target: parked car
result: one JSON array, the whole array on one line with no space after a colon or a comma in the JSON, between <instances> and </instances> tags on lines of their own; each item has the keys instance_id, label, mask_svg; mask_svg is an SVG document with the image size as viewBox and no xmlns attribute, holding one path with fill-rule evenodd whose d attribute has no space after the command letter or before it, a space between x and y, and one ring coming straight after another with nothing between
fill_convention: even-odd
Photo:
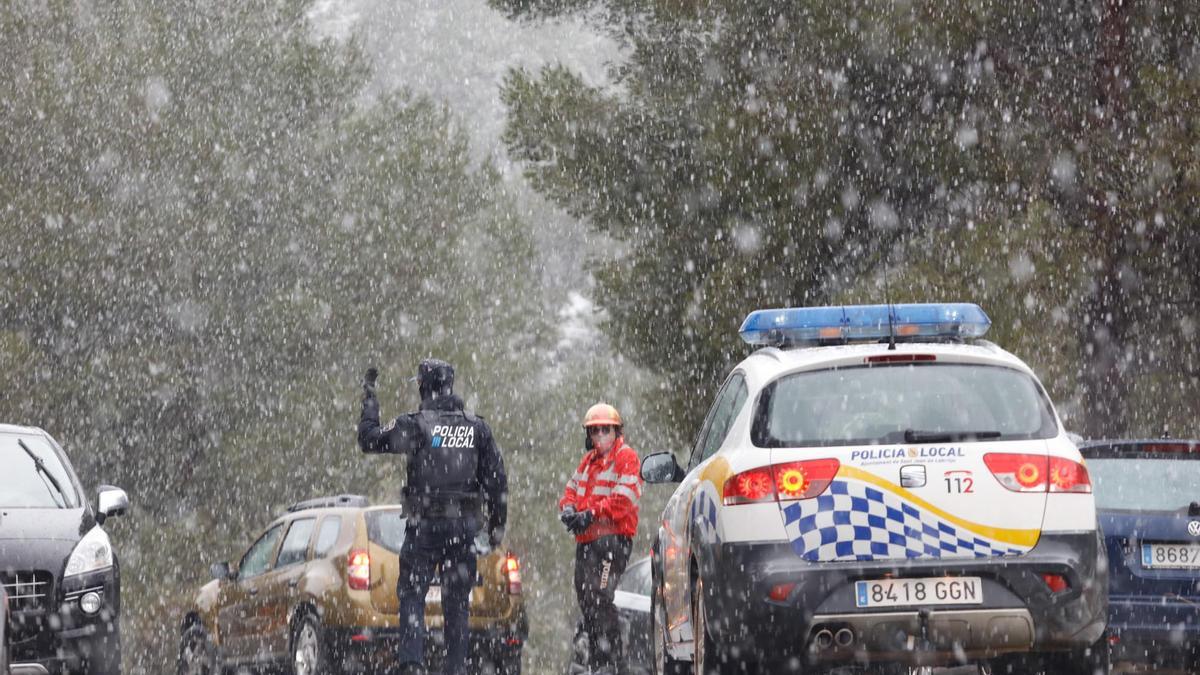
<instances>
[{"instance_id":1,"label":"parked car","mask_svg":"<svg viewBox=\"0 0 1200 675\"><path fill-rule=\"evenodd\" d=\"M1108 553L1110 582L1109 593L1108 638L1114 660L1139 662L1157 669L1181 668L1193 673L1200 672L1200 478L1200 440L1155 440L1091 440L1080 446L1094 481L1099 518Z\"/></svg>"},{"instance_id":2,"label":"parked car","mask_svg":"<svg viewBox=\"0 0 1200 675\"><path fill-rule=\"evenodd\" d=\"M613 603L617 606L623 653L618 659L618 675L652 675L654 671L650 620L652 577L649 557L643 557L629 563L615 590ZM568 675L585 675L589 674L588 659L589 644L580 619L576 624L571 661L566 671Z\"/></svg>"},{"instance_id":3,"label":"parked car","mask_svg":"<svg viewBox=\"0 0 1200 675\"><path fill-rule=\"evenodd\" d=\"M215 563L210 570L214 579L200 588L183 619L177 671L181 675L213 674L234 667L288 666L298 675L371 672L391 664L399 623L396 589L406 522L401 505L370 505L363 496L343 495L304 501L294 505L268 525L235 564ZM500 675L518 675L528 630L519 560L512 552L496 551L479 558L477 576L470 600L471 655L476 667L489 662ZM427 596L426 619L430 660L438 660L442 641L441 586L434 585Z\"/></svg>"},{"instance_id":4,"label":"parked car","mask_svg":"<svg viewBox=\"0 0 1200 675\"><path fill-rule=\"evenodd\" d=\"M1012 667L1008 654L1022 672L1091 673L1107 612L1107 583L1089 474L1034 372L1017 357L982 339L991 321L973 304L904 304L762 310L749 314L740 331L744 341L761 348L736 365L718 392L682 467L669 452L645 457L641 473L648 483L679 483L659 519L653 550L652 634L659 672L736 672L761 666L762 671L868 665L876 672L966 663Z\"/></svg>"},{"instance_id":5,"label":"parked car","mask_svg":"<svg viewBox=\"0 0 1200 675\"><path fill-rule=\"evenodd\" d=\"M103 525L108 517L124 513L130 504L124 490L101 485L96 508L85 500L82 485L63 449L44 429L0 424L0 522L0 583L6 594L7 626L5 643L12 673L58 672L62 670L98 675L121 673L120 609L120 571L118 558Z\"/></svg>"}]
</instances>

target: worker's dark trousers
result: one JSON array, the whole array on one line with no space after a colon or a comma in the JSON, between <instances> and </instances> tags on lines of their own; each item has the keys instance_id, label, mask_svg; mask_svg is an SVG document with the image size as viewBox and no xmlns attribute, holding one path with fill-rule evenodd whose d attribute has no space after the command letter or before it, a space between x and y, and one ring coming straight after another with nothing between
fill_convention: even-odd
<instances>
[{"instance_id":1,"label":"worker's dark trousers","mask_svg":"<svg viewBox=\"0 0 1200 675\"><path fill-rule=\"evenodd\" d=\"M435 519L422 519L418 527L408 526L400 557L401 569L397 585L400 608L400 664L423 663L426 632L424 620L426 595L436 568L441 567L440 577L446 651L444 673L456 675L465 673L469 638L468 631L469 595L476 577L477 561L471 545L479 526L474 519Z\"/></svg>"},{"instance_id":2,"label":"worker's dark trousers","mask_svg":"<svg viewBox=\"0 0 1200 675\"><path fill-rule=\"evenodd\" d=\"M609 534L590 542L577 545L574 581L585 630L588 635L590 650L590 667L595 668L613 664L615 656L621 654L618 615L614 602L615 588L627 565L633 539Z\"/></svg>"}]
</instances>

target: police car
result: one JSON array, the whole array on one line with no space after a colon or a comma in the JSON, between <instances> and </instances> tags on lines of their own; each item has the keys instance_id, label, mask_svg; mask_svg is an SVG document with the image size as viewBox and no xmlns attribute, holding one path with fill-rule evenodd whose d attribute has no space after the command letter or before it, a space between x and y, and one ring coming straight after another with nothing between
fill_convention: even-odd
<instances>
[{"instance_id":1,"label":"police car","mask_svg":"<svg viewBox=\"0 0 1200 675\"><path fill-rule=\"evenodd\" d=\"M1107 580L1089 474L1034 372L1018 358L982 338L991 320L974 304L902 304L762 310L749 314L739 333L748 344L762 347L735 367L715 398L684 467L669 452L646 456L641 471L647 483L680 482L663 511L653 548L652 629L658 673L764 672L864 665L876 671L977 662L984 671L1008 659L1038 660L1036 667L1051 672L1094 672L1093 648L1105 630Z\"/></svg>"}]
</instances>

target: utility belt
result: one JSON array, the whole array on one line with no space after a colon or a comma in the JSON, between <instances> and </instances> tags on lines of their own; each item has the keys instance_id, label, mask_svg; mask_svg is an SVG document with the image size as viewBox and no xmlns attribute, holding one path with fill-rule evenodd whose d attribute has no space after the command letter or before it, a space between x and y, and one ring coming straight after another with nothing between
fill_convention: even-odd
<instances>
[{"instance_id":1,"label":"utility belt","mask_svg":"<svg viewBox=\"0 0 1200 675\"><path fill-rule=\"evenodd\" d=\"M456 519L474 517L482 523L481 497L478 493L453 491L423 492L411 490L406 486L402 491L405 510L410 517Z\"/></svg>"}]
</instances>

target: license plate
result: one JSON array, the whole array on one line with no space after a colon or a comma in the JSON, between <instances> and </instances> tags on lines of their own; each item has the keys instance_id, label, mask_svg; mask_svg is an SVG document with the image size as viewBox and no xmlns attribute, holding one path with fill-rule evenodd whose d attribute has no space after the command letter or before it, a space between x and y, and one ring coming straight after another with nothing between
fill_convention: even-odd
<instances>
[{"instance_id":1,"label":"license plate","mask_svg":"<svg viewBox=\"0 0 1200 675\"><path fill-rule=\"evenodd\" d=\"M969 605L982 604L983 598L981 577L943 577L937 578L903 579L887 579L855 582L856 607L870 608L917 605L921 606L944 605Z\"/></svg>"},{"instance_id":2,"label":"license plate","mask_svg":"<svg viewBox=\"0 0 1200 675\"><path fill-rule=\"evenodd\" d=\"M431 585L428 590L426 596L426 603L440 603L442 600L441 586L435 585ZM468 595L468 601L473 600L474 589L471 589Z\"/></svg>"},{"instance_id":3,"label":"license plate","mask_svg":"<svg viewBox=\"0 0 1200 675\"><path fill-rule=\"evenodd\" d=\"M1142 567L1149 568L1200 569L1200 545L1194 544L1174 544L1157 543L1153 544L1142 544Z\"/></svg>"}]
</instances>

